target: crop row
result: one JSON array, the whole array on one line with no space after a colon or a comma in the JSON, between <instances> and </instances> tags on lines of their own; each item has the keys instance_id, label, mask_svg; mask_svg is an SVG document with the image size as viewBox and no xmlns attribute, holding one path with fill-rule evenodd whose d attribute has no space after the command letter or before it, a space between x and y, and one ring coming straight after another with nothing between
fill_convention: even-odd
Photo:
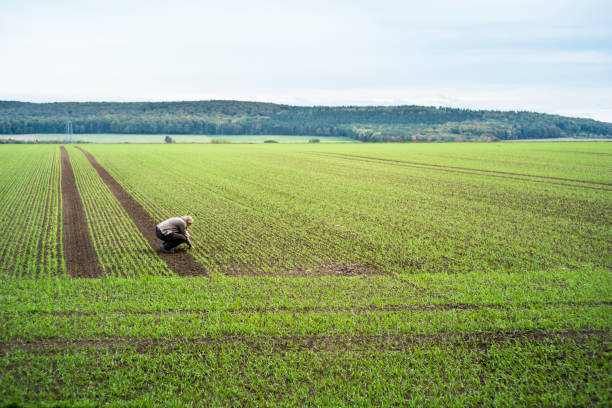
<instances>
[{"instance_id":1,"label":"crop row","mask_svg":"<svg viewBox=\"0 0 612 408\"><path fill-rule=\"evenodd\" d=\"M611 306L545 306L504 309L485 308L481 309L365 311L314 311L307 313L296 313L292 311L276 311L272 313L250 312L218 312L200 313L182 312L153 314L123 313L84 315L68 315L38 314L34 320L20 313L4 314L0 323L0 340L7 342L20 339L29 340L44 338L69 339L73 340L105 337L130 338L220 338L228 336L279 337L320 336L346 336L350 337L390 335L416 335L446 333L457 333L506 332L531 330L548 331L610 331Z\"/></svg>"},{"instance_id":2,"label":"crop row","mask_svg":"<svg viewBox=\"0 0 612 408\"><path fill-rule=\"evenodd\" d=\"M0 277L44 277L65 275L65 268L62 252L61 209L61 177L60 154L58 146L3 146L0 150L0 242Z\"/></svg>"},{"instance_id":3,"label":"crop row","mask_svg":"<svg viewBox=\"0 0 612 408\"><path fill-rule=\"evenodd\" d=\"M458 344L430 342L405 346L401 352L373 346L364 350L346 343L315 350L294 347L290 340L279 350L266 343L241 342L206 346L173 342L168 346L141 346L135 344L100 346L88 342L84 348L48 348L45 352L16 350L6 352L0 358L0 396L4 401L74 405L87 401L93 403L120 400L124 405L145 406L303 406L442 406L446 407L485 406L610 406L609 343L596 336L577 340L511 341L483 346L482 342Z\"/></svg>"},{"instance_id":4,"label":"crop row","mask_svg":"<svg viewBox=\"0 0 612 408\"><path fill-rule=\"evenodd\" d=\"M612 148L608 144L599 142L565 143L553 143L532 144L528 143L472 144L453 143L447 144L395 144L392 148L384 144L353 144L342 146L341 150L334 146L317 146L316 151L380 158L386 160L398 160L437 166L451 166L457 168L528 175L539 177L552 177L579 180L590 182L612 184L612 178L609 171L609 159L612 155Z\"/></svg>"},{"instance_id":5,"label":"crop row","mask_svg":"<svg viewBox=\"0 0 612 408\"><path fill-rule=\"evenodd\" d=\"M7 281L0 289L0 313L109 313L127 311L131 313L187 311L218 312L275 310L296 311L326 308L351 309L448 305L483 307L489 306L507 308L515 306L538 307L550 304L584 305L602 303L612 304L612 279L610 270L582 270L539 271L527 274L487 273L467 273L460 280L454 275L441 274L387 275L354 277L349 279L337 276L305 277L231 277L217 276L213 279L152 277L145 280L118 279L90 280L23 280ZM146 296L134 296L141 293Z\"/></svg>"},{"instance_id":6,"label":"crop row","mask_svg":"<svg viewBox=\"0 0 612 408\"><path fill-rule=\"evenodd\" d=\"M285 273L295 271L314 274L336 263L347 265L365 265L373 272L518 272L590 265L609 267L612 262L607 246L612 237L609 222L609 192L460 173L394 166L381 162L363 162L314 154L311 150L340 151L360 148L356 146L142 146L135 150L132 146L91 146L89 150L129 193L156 219L183 214L195 215L197 221L191 228L196 247L194 257L209 269L230 273ZM377 148L393 157L397 155L393 144ZM599 165L605 167L605 156L593 156ZM168 185L158 180L171 180L172 194L167 194ZM504 157L496 151L496 160ZM509 155L510 161L519 159Z\"/></svg>"},{"instance_id":7,"label":"crop row","mask_svg":"<svg viewBox=\"0 0 612 408\"><path fill-rule=\"evenodd\" d=\"M149 174L142 174L147 181L143 190L135 190L124 184L124 188L132 194L154 218L160 219L183 214L190 214L195 216L197 220L190 230L196 246L194 256L210 270L233 271L289 270L304 269L321 263L325 254L333 251L329 244L306 231L284 223L283 217L275 217L273 213L262 217L260 210L242 204L229 195L223 194L223 186L215 185L213 180L190 176L183 171L184 163L177 163L177 169L167 167L165 162L161 158L162 180L172 180L171 194L167 194L168 185L149 180ZM120 159L133 160L133 164L142 165L142 173L148 173L147 155L137 157L121 157ZM113 167L111 163L107 168L113 174ZM253 245L257 245L257 252L253 251Z\"/></svg>"},{"instance_id":8,"label":"crop row","mask_svg":"<svg viewBox=\"0 0 612 408\"><path fill-rule=\"evenodd\" d=\"M86 158L83 153L72 147L69 152L77 186L83 205L92 241L97 254L99 262L104 270L106 276L123 276L168 275L172 274L165 263L151 247L113 194Z\"/></svg>"}]
</instances>

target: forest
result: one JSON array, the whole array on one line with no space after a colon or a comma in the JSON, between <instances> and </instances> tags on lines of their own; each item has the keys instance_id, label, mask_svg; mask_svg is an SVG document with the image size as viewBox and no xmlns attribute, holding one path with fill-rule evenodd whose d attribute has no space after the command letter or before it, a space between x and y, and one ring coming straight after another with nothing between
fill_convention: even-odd
<instances>
[{"instance_id":1,"label":"forest","mask_svg":"<svg viewBox=\"0 0 612 408\"><path fill-rule=\"evenodd\" d=\"M344 136L367 142L418 141L488 141L571 137L582 138L612 138L612 123L524 111L473 110L441 107L409 106L341 106L335 107L317 106L307 107L255 102L210 100L206 101L172 102L92 102L36 103L9 101L0 101L0 134L64 133L68 119L72 122L74 133L165 134L247 135L289 135Z\"/></svg>"}]
</instances>

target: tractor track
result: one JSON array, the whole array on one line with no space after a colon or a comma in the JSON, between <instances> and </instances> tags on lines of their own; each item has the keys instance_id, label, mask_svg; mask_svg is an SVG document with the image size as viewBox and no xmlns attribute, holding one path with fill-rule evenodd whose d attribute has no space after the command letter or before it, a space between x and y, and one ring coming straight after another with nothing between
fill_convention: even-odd
<instances>
[{"instance_id":1,"label":"tractor track","mask_svg":"<svg viewBox=\"0 0 612 408\"><path fill-rule=\"evenodd\" d=\"M41 316L74 317L105 316L126 316L130 315L155 316L170 316L183 314L200 315L227 313L234 315L252 313L266 314L283 313L299 314L318 313L338 313L349 312L356 313L379 312L398 312L405 311L422 312L483 310L487 309L496 310L529 309L536 307L581 307L585 308L594 307L612 307L612 302L588 302L584 303L572 302L542 302L540 303L529 303L516 305L498 304L455 304L447 303L435 304L397 305L375 306L371 305L361 306L309 306L290 308L285 306L273 307L247 307L232 309L176 309L154 310L126 310L122 309L93 311L81 310L59 310L55 311L39 310L32 310L12 312L0 311L0 319L15 315L30 316L34 315Z\"/></svg>"},{"instance_id":2,"label":"tractor track","mask_svg":"<svg viewBox=\"0 0 612 408\"><path fill-rule=\"evenodd\" d=\"M606 186L612 186L612 184L600 182L575 179L546 176L499 171L479 169L433 164L406 161L365 156L348 154L321 152L312 152L316 155L356 161L384 164L395 166L417 168L429 170L436 170L446 172L510 179L547 184L590 189L602 191L612 191L612 188L606 188ZM569 183L578 183L576 184L567 184Z\"/></svg>"},{"instance_id":3,"label":"tractor track","mask_svg":"<svg viewBox=\"0 0 612 408\"><path fill-rule=\"evenodd\" d=\"M77 188L73 170L68 153L65 148L61 145L61 174L62 196L62 215L63 249L67 275L71 277L78 278L95 278L103 276L103 271L94 248L88 229L88 225L80 195Z\"/></svg>"},{"instance_id":4,"label":"tractor track","mask_svg":"<svg viewBox=\"0 0 612 408\"><path fill-rule=\"evenodd\" d=\"M152 247L165 262L174 273L180 276L208 276L203 266L194 260L192 255L187 252L179 250L173 254L167 254L160 251L161 242L157 237L155 233L155 227L161 220L155 221L133 197L128 193L122 187L91 154L81 147L77 147L87 158L91 165L94 167L101 178L125 210L136 226Z\"/></svg>"},{"instance_id":5,"label":"tractor track","mask_svg":"<svg viewBox=\"0 0 612 408\"><path fill-rule=\"evenodd\" d=\"M42 338L34 339L14 339L7 342L0 342L0 353L9 353L14 350L34 352L38 355L64 353L70 350L101 348L132 350L139 353L179 350L197 352L202 348L223 347L230 345L245 345L254 350L281 352L289 350L313 350L362 348L389 351L403 351L419 345L440 344L457 344L485 350L495 345L509 343L557 342L570 341L577 343L583 343L595 339L600 340L602 351L609 352L610 342L610 330L558 330L516 329L514 330L486 331L469 333L453 332L369 335L365 334L318 336L309 335L303 336L267 336L233 335L205 336L193 338L178 337L162 338L120 337L107 336L85 339Z\"/></svg>"}]
</instances>

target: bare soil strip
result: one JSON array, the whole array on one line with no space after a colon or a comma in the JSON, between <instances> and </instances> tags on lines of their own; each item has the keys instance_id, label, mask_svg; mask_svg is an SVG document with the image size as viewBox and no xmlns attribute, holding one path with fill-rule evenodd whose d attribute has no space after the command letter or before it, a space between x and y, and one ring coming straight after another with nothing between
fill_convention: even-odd
<instances>
[{"instance_id":1,"label":"bare soil strip","mask_svg":"<svg viewBox=\"0 0 612 408\"><path fill-rule=\"evenodd\" d=\"M257 336L225 335L213 337L187 338L178 337L172 338L104 337L85 339L59 339L55 338L27 339L17 339L7 342L0 342L0 353L6 353L12 350L19 350L40 353L58 352L63 353L68 349L76 349L100 347L132 350L136 352L146 352L161 348L166 351L192 349L196 352L198 347L211 347L229 345L245 345L255 350L269 351L273 349L277 351L307 349L311 350L361 348L391 351L400 351L424 344L463 344L475 348L486 349L495 344L520 342L525 341L555 342L569 340L579 343L593 338L601 340L602 348L607 349L610 341L610 331L605 330L563 331L517 330L465 333L446 332L426 334L373 335L339 336L281 336L277 337Z\"/></svg>"},{"instance_id":2,"label":"bare soil strip","mask_svg":"<svg viewBox=\"0 0 612 408\"><path fill-rule=\"evenodd\" d=\"M172 309L162 310L123 310L89 311L70 310L60 311L33 310L24 312L0 312L0 316L17 314L30 315L64 316L64 317L81 316L127 315L148 315L169 316L183 314L205 315L211 313L229 313L233 314L250 313L272 314L282 312L287 312L295 314L318 313L334 313L351 312L355 313L372 312L426 311L471 310L481 310L488 309L501 310L522 309L538 307L577 307L586 308L593 307L612 306L612 302L594 302L588 303L566 302L545 302L541 303L532 303L517 305L480 304L445 304L423 305L399 305L348 307L339 306L335 307L316 306L296 308L278 307L274 308L260 307L242 308L227 310Z\"/></svg>"},{"instance_id":3,"label":"bare soil strip","mask_svg":"<svg viewBox=\"0 0 612 408\"><path fill-rule=\"evenodd\" d=\"M388 275L392 274L374 265L368 265L338 261L332 261L307 269L291 269L285 270L280 273L269 276L300 277L335 276L363 276L380 275L384 274ZM228 276L262 276L261 272L250 268L247 266L224 269L223 273Z\"/></svg>"},{"instance_id":4,"label":"bare soil strip","mask_svg":"<svg viewBox=\"0 0 612 408\"><path fill-rule=\"evenodd\" d=\"M61 179L62 184L63 242L63 250L67 273L70 277L81 278L95 278L103 275L103 270L98 262L98 258L93 246L88 229L88 225L80 196L76 186L73 170L66 150L62 145L61 150L61 164L62 168Z\"/></svg>"},{"instance_id":5,"label":"bare soil strip","mask_svg":"<svg viewBox=\"0 0 612 408\"><path fill-rule=\"evenodd\" d=\"M90 153L80 147L76 147L84 154L114 195L151 246L167 264L170 269L176 274L180 276L206 276L207 274L203 266L194 260L192 255L184 251L178 251L173 254L166 254L160 251L161 242L156 236L155 231L155 227L161 220L155 221L136 200L131 197L121 186L97 161Z\"/></svg>"},{"instance_id":6,"label":"bare soil strip","mask_svg":"<svg viewBox=\"0 0 612 408\"><path fill-rule=\"evenodd\" d=\"M612 186L612 184L600 182L583 180L526 174L489 170L478 169L413 162L364 156L346 154L322 152L316 152L316 154L327 156L367 162L376 162L399 166L419 168L459 173L503 178L521 180L549 184L576 187L586 188L605 191L612 191L611 189L589 186L587 184L601 185L606 186ZM556 180L577 183L581 184L570 184L551 181Z\"/></svg>"},{"instance_id":7,"label":"bare soil strip","mask_svg":"<svg viewBox=\"0 0 612 408\"><path fill-rule=\"evenodd\" d=\"M67 275L67 271L65 271L65 262L62 266L62 260L64 260L63 255L64 251L63 244L63 224L62 220L63 214L63 210L61 211L57 211L57 224L58 226L56 234L56 240L57 244L56 249L56 258L58 261L57 275L60 276L65 272ZM62 202L58 202L57 204L63 208L63 196L62 198Z\"/></svg>"}]
</instances>

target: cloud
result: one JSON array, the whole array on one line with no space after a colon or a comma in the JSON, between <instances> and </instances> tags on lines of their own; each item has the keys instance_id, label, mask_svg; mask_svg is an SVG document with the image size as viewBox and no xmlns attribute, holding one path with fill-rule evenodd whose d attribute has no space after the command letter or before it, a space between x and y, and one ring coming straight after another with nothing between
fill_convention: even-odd
<instances>
[{"instance_id":1,"label":"cloud","mask_svg":"<svg viewBox=\"0 0 612 408\"><path fill-rule=\"evenodd\" d=\"M303 104L419 104L501 109L524 109L567 114L578 113L610 121L610 97L603 94L612 88L612 6L609 2L589 0L528 1L438 0L427 2L405 1L265 1L182 1L174 5L161 1L125 1L81 2L60 0L52 2L1 2L0 11L0 46L4 63L0 65L0 98L39 101L68 100L143 100L222 99L263 100Z\"/></svg>"}]
</instances>

